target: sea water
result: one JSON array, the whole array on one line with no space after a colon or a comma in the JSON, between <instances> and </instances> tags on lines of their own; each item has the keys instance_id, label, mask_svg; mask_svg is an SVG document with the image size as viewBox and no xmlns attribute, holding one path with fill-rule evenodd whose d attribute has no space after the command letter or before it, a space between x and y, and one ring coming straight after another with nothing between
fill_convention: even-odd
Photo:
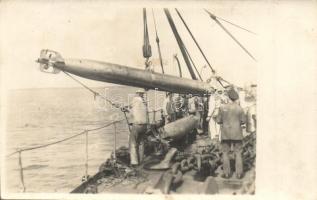
<instances>
[{"instance_id":1,"label":"sea water","mask_svg":"<svg viewBox=\"0 0 317 200\"><path fill-rule=\"evenodd\" d=\"M123 113L119 110L110 106L84 88L51 88L47 89L34 89L12 90L8 96L6 119L5 126L6 130L5 145L6 154L16 151L19 148L25 148L32 147L60 140L88 129L97 128L117 119L124 119ZM79 185L85 173L86 151L86 135L82 135L67 141L43 148L22 152L22 162L26 192L69 192ZM114 147L114 127L110 126L103 129L89 133L88 140L88 174L93 175L97 172L99 167L110 155ZM5 187L8 192L21 192L22 188L18 158L18 153L8 158L5 158ZM103 94L108 98L120 104L127 104L129 100L133 95L136 89L131 87L110 87L108 88L94 88L99 92ZM122 121L117 125L116 146L118 147L123 145L127 146L129 130L126 121ZM150 108L156 108L160 106L164 97L161 93L150 92L149 97L151 103Z\"/></svg>"}]
</instances>

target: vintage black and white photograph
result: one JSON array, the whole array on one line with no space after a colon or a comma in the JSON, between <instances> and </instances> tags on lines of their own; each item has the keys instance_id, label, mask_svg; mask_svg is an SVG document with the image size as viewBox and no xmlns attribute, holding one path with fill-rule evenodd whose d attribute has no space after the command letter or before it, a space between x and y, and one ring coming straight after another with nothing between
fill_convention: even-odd
<instances>
[{"instance_id":1,"label":"vintage black and white photograph","mask_svg":"<svg viewBox=\"0 0 317 200\"><path fill-rule=\"evenodd\" d=\"M1 32L2 98L3 157L1 182L2 192L9 194L41 193L96 194L133 194L156 195L194 194L217 195L257 195L257 125L262 123L257 116L258 87L268 87L257 83L261 64L261 36L265 35L263 21L274 9L263 3L236 1L207 1L200 4L177 1L172 4L142 3L87 1L7 1L1 2Z\"/></svg>"}]
</instances>

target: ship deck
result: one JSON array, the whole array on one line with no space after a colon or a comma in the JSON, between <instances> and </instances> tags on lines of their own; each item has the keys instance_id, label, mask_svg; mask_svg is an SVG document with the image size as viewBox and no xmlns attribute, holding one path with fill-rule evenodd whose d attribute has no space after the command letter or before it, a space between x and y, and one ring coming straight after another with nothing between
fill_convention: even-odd
<instances>
[{"instance_id":1,"label":"ship deck","mask_svg":"<svg viewBox=\"0 0 317 200\"><path fill-rule=\"evenodd\" d=\"M136 184L132 182L126 181L121 182L121 184L117 184L111 187L106 187L102 184L98 186L98 193L109 193L132 194L130 193L139 194L161 194L161 190L160 192L159 189L152 187L158 183L162 173L165 171L153 171L143 170L148 175L146 181ZM252 174L255 170L253 169L248 171L242 179L237 179L233 176L228 179L221 178L220 176L216 177L212 177L217 185L216 193L221 194L240 194L244 192L244 184L247 183L252 182ZM183 181L182 185L175 190L171 190L169 194L204 194L205 191L203 191L205 182L194 180L194 171L190 171L183 175Z\"/></svg>"},{"instance_id":2,"label":"ship deck","mask_svg":"<svg viewBox=\"0 0 317 200\"><path fill-rule=\"evenodd\" d=\"M96 188L95 193L109 193L132 194L162 194L165 182L167 181L165 175L168 170L149 170L144 168L145 164L151 162L154 157L149 156L144 159L144 164L140 165L136 170L138 174L134 176L117 178L112 173L108 176L102 176L98 173L88 181L76 188L72 193L83 193L87 187L92 185ZM247 187L254 183L255 175L255 168L253 167L245 173L241 180L236 178L234 173L228 180L221 177L221 168L219 167L216 171L216 175L214 176L205 177L202 179L197 178L197 171L191 170L183 174L182 178L182 182L180 186L169 190L169 194L212 194L216 193L221 194L241 194L246 193ZM199 136L192 145L188 146L190 149L205 145L212 142L207 136Z\"/></svg>"}]
</instances>

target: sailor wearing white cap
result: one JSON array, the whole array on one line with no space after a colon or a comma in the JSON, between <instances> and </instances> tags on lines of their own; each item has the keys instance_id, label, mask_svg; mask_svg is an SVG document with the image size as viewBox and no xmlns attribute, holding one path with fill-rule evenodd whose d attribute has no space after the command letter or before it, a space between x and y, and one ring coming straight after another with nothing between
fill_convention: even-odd
<instances>
[{"instance_id":1,"label":"sailor wearing white cap","mask_svg":"<svg viewBox=\"0 0 317 200\"><path fill-rule=\"evenodd\" d=\"M139 165L143 158L144 154L144 145L143 138L147 130L147 110L146 103L144 99L144 93L145 93L144 89L137 89L136 94L133 98L131 103L130 103L128 112L130 112L131 119L129 120L131 125L131 131L129 139L130 153L130 163L133 167Z\"/></svg>"}]
</instances>

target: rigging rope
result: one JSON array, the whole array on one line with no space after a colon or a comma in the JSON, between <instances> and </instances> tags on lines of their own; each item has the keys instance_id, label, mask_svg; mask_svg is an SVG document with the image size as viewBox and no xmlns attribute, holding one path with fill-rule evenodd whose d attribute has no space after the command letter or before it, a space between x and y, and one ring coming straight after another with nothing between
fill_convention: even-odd
<instances>
[{"instance_id":1,"label":"rigging rope","mask_svg":"<svg viewBox=\"0 0 317 200\"><path fill-rule=\"evenodd\" d=\"M217 18L234 26L241 29L246 31L255 35L256 35L258 34L254 32L240 26L229 21L224 19L217 16Z\"/></svg>"},{"instance_id":2,"label":"rigging rope","mask_svg":"<svg viewBox=\"0 0 317 200\"><path fill-rule=\"evenodd\" d=\"M123 112L121 109L125 107L120 106L120 104L115 103L98 92L90 88L84 84L68 73L64 71L62 72L64 73L78 83L91 92L96 96L100 96L100 97L108 102L113 106L118 109L119 109ZM152 101L146 101L146 103L150 102Z\"/></svg>"},{"instance_id":3,"label":"rigging rope","mask_svg":"<svg viewBox=\"0 0 317 200\"><path fill-rule=\"evenodd\" d=\"M175 38L177 42L183 57L188 69L193 80L197 80L197 78L189 60L185 50L185 46L177 30L171 15L168 9L166 8L164 8L164 11L168 21L173 33Z\"/></svg>"},{"instance_id":4,"label":"rigging rope","mask_svg":"<svg viewBox=\"0 0 317 200\"><path fill-rule=\"evenodd\" d=\"M197 68L193 60L186 47L184 46L185 51L187 54L196 72L200 80L203 81L201 76L198 70L197 69Z\"/></svg>"},{"instance_id":5,"label":"rigging rope","mask_svg":"<svg viewBox=\"0 0 317 200\"><path fill-rule=\"evenodd\" d=\"M94 94L94 98L96 98L96 96L100 96L101 98L105 100L109 103L116 108L120 109L124 114L124 116L128 125L129 132L131 133L131 129L129 124L130 124L127 117L126 112L122 111L122 110L120 105L113 102L101 94L93 90L78 80L68 73L64 71L62 72L64 73L72 79L81 85L88 90Z\"/></svg>"},{"instance_id":6,"label":"rigging rope","mask_svg":"<svg viewBox=\"0 0 317 200\"><path fill-rule=\"evenodd\" d=\"M160 41L158 35L156 22L153 8L152 11L152 12L154 24L156 36L156 41L158 49L160 63L163 75L165 73L164 70L162 58L160 46Z\"/></svg>"},{"instance_id":7,"label":"rigging rope","mask_svg":"<svg viewBox=\"0 0 317 200\"><path fill-rule=\"evenodd\" d=\"M175 9L179 17L183 23L187 30L191 36L196 45L204 58L212 72L213 73L215 73L215 71L212 67L209 61L205 55L197 41L193 35L191 31L184 20L182 16L176 7Z\"/></svg>"},{"instance_id":8,"label":"rigging rope","mask_svg":"<svg viewBox=\"0 0 317 200\"><path fill-rule=\"evenodd\" d=\"M216 16L211 13L207 10L205 8L205 11L209 14L210 18L214 20L229 36L242 48L245 52L246 53L255 61L257 61L255 57L239 42L231 33L227 30L217 18Z\"/></svg>"},{"instance_id":9,"label":"rigging rope","mask_svg":"<svg viewBox=\"0 0 317 200\"><path fill-rule=\"evenodd\" d=\"M187 30L191 36L196 45L204 58L208 65L211 70L211 71L214 75L216 72L212 67L209 61L202 50L200 46L195 38L192 33L182 16L179 11L175 8L175 9L177 13ZM217 80L222 87L224 88L224 86L220 80L218 78Z\"/></svg>"}]
</instances>

